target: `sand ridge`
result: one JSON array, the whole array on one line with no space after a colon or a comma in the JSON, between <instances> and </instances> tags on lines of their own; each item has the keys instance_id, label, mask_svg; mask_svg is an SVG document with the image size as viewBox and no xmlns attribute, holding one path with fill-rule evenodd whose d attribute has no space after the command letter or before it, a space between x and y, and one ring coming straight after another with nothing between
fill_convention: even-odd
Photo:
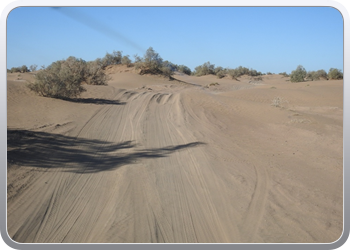
<instances>
[{"instance_id":1,"label":"sand ridge","mask_svg":"<svg viewBox=\"0 0 350 250\"><path fill-rule=\"evenodd\" d=\"M36 96L25 87L25 82L13 74L8 74L7 91L8 131L8 215L7 222L9 237L18 242L80 242L153 243L157 242L180 243L212 242L217 243L256 242L333 242L341 236L343 228L343 157L342 153L343 121L343 81L320 81L293 83L281 75L266 75L260 80L244 77L234 80L227 78L219 79L214 76L195 77L176 73L173 80L155 76L141 76L130 68L110 67L107 71L111 78L107 86L86 86L87 91L82 94L80 102L67 101ZM277 96L284 101L278 106L270 105ZM30 79L30 75L22 74L24 78Z\"/></svg>"}]
</instances>

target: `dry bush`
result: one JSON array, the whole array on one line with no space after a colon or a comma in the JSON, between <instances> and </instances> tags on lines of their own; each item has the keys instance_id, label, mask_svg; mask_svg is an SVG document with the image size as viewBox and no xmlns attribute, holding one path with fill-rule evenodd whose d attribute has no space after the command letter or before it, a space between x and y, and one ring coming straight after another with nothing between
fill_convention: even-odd
<instances>
[{"instance_id":1,"label":"dry bush","mask_svg":"<svg viewBox=\"0 0 350 250\"><path fill-rule=\"evenodd\" d=\"M279 97L275 97L272 101L271 106L278 107L282 107L282 104L286 102L283 98Z\"/></svg>"},{"instance_id":2,"label":"dry bush","mask_svg":"<svg viewBox=\"0 0 350 250\"><path fill-rule=\"evenodd\" d=\"M35 76L35 81L27 86L33 91L45 97L62 98L67 98L76 97L80 95L85 89L81 85L81 83L84 79L86 64L84 60L78 59L74 57L70 57L66 60L57 61L48 66L48 67L37 72Z\"/></svg>"}]
</instances>

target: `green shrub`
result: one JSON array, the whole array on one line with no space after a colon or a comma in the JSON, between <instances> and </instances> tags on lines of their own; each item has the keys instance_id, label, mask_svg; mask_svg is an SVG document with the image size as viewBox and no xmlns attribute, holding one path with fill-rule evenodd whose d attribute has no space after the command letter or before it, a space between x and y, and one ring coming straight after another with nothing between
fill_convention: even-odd
<instances>
[{"instance_id":1,"label":"green shrub","mask_svg":"<svg viewBox=\"0 0 350 250\"><path fill-rule=\"evenodd\" d=\"M220 79L226 76L226 72L223 70L219 71L216 73L216 76Z\"/></svg>"},{"instance_id":2,"label":"green shrub","mask_svg":"<svg viewBox=\"0 0 350 250\"><path fill-rule=\"evenodd\" d=\"M175 66L175 65L170 62L167 61L163 62L163 60L159 54L151 47L149 47L149 48L146 52L143 58L138 57L140 56L135 55L135 67L136 69L140 69L140 74L157 74L166 76L170 77L173 73Z\"/></svg>"},{"instance_id":3,"label":"green shrub","mask_svg":"<svg viewBox=\"0 0 350 250\"><path fill-rule=\"evenodd\" d=\"M191 75L192 71L191 73L191 69L184 65L179 65L177 68L178 71L185 74L190 75Z\"/></svg>"},{"instance_id":4,"label":"green shrub","mask_svg":"<svg viewBox=\"0 0 350 250\"><path fill-rule=\"evenodd\" d=\"M301 65L300 65L295 69L297 70L292 71L292 73L290 75L290 81L293 82L303 82L307 74L305 68Z\"/></svg>"},{"instance_id":5,"label":"green shrub","mask_svg":"<svg viewBox=\"0 0 350 250\"><path fill-rule=\"evenodd\" d=\"M132 64L132 62L128 55L127 56L123 56L121 60L121 64L126 65L128 67L130 67Z\"/></svg>"},{"instance_id":6,"label":"green shrub","mask_svg":"<svg viewBox=\"0 0 350 250\"><path fill-rule=\"evenodd\" d=\"M285 77L286 77L290 76L285 72L280 73L278 74L281 75Z\"/></svg>"},{"instance_id":7,"label":"green shrub","mask_svg":"<svg viewBox=\"0 0 350 250\"><path fill-rule=\"evenodd\" d=\"M331 68L328 73L328 78L331 79L343 79L343 72L342 74L341 70L335 68Z\"/></svg>"},{"instance_id":8,"label":"green shrub","mask_svg":"<svg viewBox=\"0 0 350 250\"><path fill-rule=\"evenodd\" d=\"M209 61L207 62L202 65L196 67L194 73L194 75L199 76L207 75L212 74L216 75L215 74L215 70L214 72L215 66L215 65L210 63Z\"/></svg>"},{"instance_id":9,"label":"green shrub","mask_svg":"<svg viewBox=\"0 0 350 250\"><path fill-rule=\"evenodd\" d=\"M87 84L92 85L106 85L107 81L110 79L104 72L99 59L94 60L96 61L91 61L86 63L86 67L84 76L84 80Z\"/></svg>"},{"instance_id":10,"label":"green shrub","mask_svg":"<svg viewBox=\"0 0 350 250\"><path fill-rule=\"evenodd\" d=\"M36 70L38 66L35 64L34 64L29 67L31 72L37 71Z\"/></svg>"},{"instance_id":11,"label":"green shrub","mask_svg":"<svg viewBox=\"0 0 350 250\"><path fill-rule=\"evenodd\" d=\"M309 80L313 81L316 80L320 80L320 78L328 79L327 74L324 70L320 70L316 71L309 71L306 76L306 79Z\"/></svg>"},{"instance_id":12,"label":"green shrub","mask_svg":"<svg viewBox=\"0 0 350 250\"><path fill-rule=\"evenodd\" d=\"M35 76L35 81L27 86L33 91L45 97L62 98L67 98L76 97L80 95L85 89L81 85L81 83L84 79L86 64L84 60L78 59L74 57L70 57L66 60L57 61L53 63L46 68L37 72Z\"/></svg>"},{"instance_id":13,"label":"green shrub","mask_svg":"<svg viewBox=\"0 0 350 250\"><path fill-rule=\"evenodd\" d=\"M36 73L34 82L28 84L29 89L44 97L61 98L73 98L79 96L85 89L81 84L85 82L92 85L105 85L109 78L105 74L102 67L101 59L97 59L94 61L88 62L71 56L65 60L60 60L53 63L47 67L40 70Z\"/></svg>"}]
</instances>

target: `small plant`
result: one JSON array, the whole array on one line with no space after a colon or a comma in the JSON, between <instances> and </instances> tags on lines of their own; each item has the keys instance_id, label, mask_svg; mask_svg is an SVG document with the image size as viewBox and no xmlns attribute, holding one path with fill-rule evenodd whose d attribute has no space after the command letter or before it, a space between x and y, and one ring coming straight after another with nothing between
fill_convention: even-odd
<instances>
[{"instance_id":1,"label":"small plant","mask_svg":"<svg viewBox=\"0 0 350 250\"><path fill-rule=\"evenodd\" d=\"M279 97L275 97L272 101L271 106L277 107L281 107L282 103L286 102L282 99L284 98Z\"/></svg>"},{"instance_id":2,"label":"small plant","mask_svg":"<svg viewBox=\"0 0 350 250\"><path fill-rule=\"evenodd\" d=\"M38 66L35 64L34 64L29 67L31 72L37 71L36 70Z\"/></svg>"}]
</instances>

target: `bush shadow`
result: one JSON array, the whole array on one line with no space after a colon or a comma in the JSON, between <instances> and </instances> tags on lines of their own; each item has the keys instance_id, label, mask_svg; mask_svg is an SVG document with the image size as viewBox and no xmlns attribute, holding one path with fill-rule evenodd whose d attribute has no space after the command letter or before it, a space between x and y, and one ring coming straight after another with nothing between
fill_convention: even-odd
<instances>
[{"instance_id":1,"label":"bush shadow","mask_svg":"<svg viewBox=\"0 0 350 250\"><path fill-rule=\"evenodd\" d=\"M63 135L41 132L25 130L17 130L7 129L7 157L8 167L15 165L22 167L35 167L41 169L57 169L61 168L63 172L88 173L94 173L113 170L124 165L130 164L134 164L141 160L153 158L159 158L164 157L176 151L205 144L201 142L195 142L158 148L144 149L137 149L137 144L132 141L126 141L117 143L88 139L71 137Z\"/></svg>"},{"instance_id":2,"label":"bush shadow","mask_svg":"<svg viewBox=\"0 0 350 250\"><path fill-rule=\"evenodd\" d=\"M62 100L77 103L91 104L104 105L124 105L127 103L125 102L121 102L118 100L112 100L96 98L62 98Z\"/></svg>"}]
</instances>

